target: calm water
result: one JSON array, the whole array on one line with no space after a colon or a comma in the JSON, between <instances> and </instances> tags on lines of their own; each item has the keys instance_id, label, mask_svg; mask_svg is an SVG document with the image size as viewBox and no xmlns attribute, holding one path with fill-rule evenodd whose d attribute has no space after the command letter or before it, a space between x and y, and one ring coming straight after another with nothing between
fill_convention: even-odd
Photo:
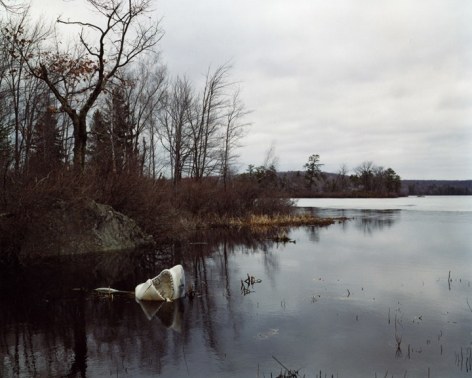
<instances>
[{"instance_id":1,"label":"calm water","mask_svg":"<svg viewBox=\"0 0 472 378\"><path fill-rule=\"evenodd\" d=\"M304 210L327 216L349 216L351 221L322 228L305 227L289 230L289 235L296 243L276 244L263 237L255 238L242 234L198 234L189 240L162 250L41 262L31 266L0 272L0 376L76 377L271 377L280 373L281 367L273 356L286 366L308 377L442 377L472 377L472 197L411 197L394 200L299 200ZM195 287L197 295L192 299L143 307L128 295L98 296L91 289L107 285L122 290L134 290L134 285L176 263L183 263L187 273L187 281ZM243 282L248 273L261 281L249 287Z\"/></svg>"}]
</instances>

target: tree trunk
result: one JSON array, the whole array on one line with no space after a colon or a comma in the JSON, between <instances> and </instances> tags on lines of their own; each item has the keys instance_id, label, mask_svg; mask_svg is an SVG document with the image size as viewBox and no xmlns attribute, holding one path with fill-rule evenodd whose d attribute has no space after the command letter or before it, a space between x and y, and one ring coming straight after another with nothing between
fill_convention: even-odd
<instances>
[{"instance_id":1,"label":"tree trunk","mask_svg":"<svg viewBox=\"0 0 472 378\"><path fill-rule=\"evenodd\" d=\"M74 155L73 160L74 164L74 168L78 171L83 172L85 168L86 145L87 141L86 118L84 117L74 117L72 121L73 121L74 131L74 150L73 148Z\"/></svg>"}]
</instances>

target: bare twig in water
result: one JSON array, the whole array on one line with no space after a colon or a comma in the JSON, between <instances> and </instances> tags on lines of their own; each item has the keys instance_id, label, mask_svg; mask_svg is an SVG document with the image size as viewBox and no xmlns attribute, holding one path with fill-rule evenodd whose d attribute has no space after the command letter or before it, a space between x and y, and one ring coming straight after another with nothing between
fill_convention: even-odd
<instances>
[{"instance_id":1,"label":"bare twig in water","mask_svg":"<svg viewBox=\"0 0 472 378\"><path fill-rule=\"evenodd\" d=\"M401 335L397 333L397 324L396 313L395 316L395 339L397 346L396 352L395 354L396 358L398 358L402 357L402 352L401 347L402 337Z\"/></svg>"},{"instance_id":2,"label":"bare twig in water","mask_svg":"<svg viewBox=\"0 0 472 378\"><path fill-rule=\"evenodd\" d=\"M293 370L293 371L289 369L281 362L274 356L271 357L285 370L284 375L280 374L279 377L288 378L295 378L299 377L299 370Z\"/></svg>"},{"instance_id":3,"label":"bare twig in water","mask_svg":"<svg viewBox=\"0 0 472 378\"><path fill-rule=\"evenodd\" d=\"M469 308L472 313L472 308L470 304L469 305L469 301L467 297L466 301Z\"/></svg>"},{"instance_id":4,"label":"bare twig in water","mask_svg":"<svg viewBox=\"0 0 472 378\"><path fill-rule=\"evenodd\" d=\"M402 340L402 336L400 335L395 334L395 338L397 345L397 347L395 355L396 358L401 358L402 356L401 344Z\"/></svg>"},{"instance_id":5,"label":"bare twig in water","mask_svg":"<svg viewBox=\"0 0 472 378\"><path fill-rule=\"evenodd\" d=\"M255 283L260 283L263 281L260 279L256 279L255 277L248 274L247 275L247 279L243 280L241 278L241 293L244 295L246 295L252 292L255 292L250 289L251 288L253 288Z\"/></svg>"},{"instance_id":6,"label":"bare twig in water","mask_svg":"<svg viewBox=\"0 0 472 378\"><path fill-rule=\"evenodd\" d=\"M289 369L281 362L274 356L272 356L273 359L286 370L287 370L287 371L291 369Z\"/></svg>"}]
</instances>

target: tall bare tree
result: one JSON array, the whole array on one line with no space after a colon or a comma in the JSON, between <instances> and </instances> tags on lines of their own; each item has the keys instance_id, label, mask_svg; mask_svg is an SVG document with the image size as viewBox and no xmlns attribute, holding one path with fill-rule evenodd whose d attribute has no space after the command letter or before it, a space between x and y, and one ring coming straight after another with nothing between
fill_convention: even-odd
<instances>
[{"instance_id":1,"label":"tall bare tree","mask_svg":"<svg viewBox=\"0 0 472 378\"><path fill-rule=\"evenodd\" d=\"M225 90L230 84L228 81L229 65L226 64L219 66L213 73L209 68L207 73L203 92L194 108L195 115L192 119L192 168L191 172L192 176L198 180L211 173L217 168L218 162L218 130L222 123L224 118L224 110L227 104Z\"/></svg>"},{"instance_id":2,"label":"tall bare tree","mask_svg":"<svg viewBox=\"0 0 472 378\"><path fill-rule=\"evenodd\" d=\"M184 169L191 151L190 141L189 143L191 119L192 114L191 112L193 100L192 88L188 80L184 78L177 77L167 94L165 102L165 109L162 113L161 119L162 129L160 135L161 142L165 150L168 152L172 178L174 186L178 184L183 175Z\"/></svg>"},{"instance_id":3,"label":"tall bare tree","mask_svg":"<svg viewBox=\"0 0 472 378\"><path fill-rule=\"evenodd\" d=\"M8 71L8 66L6 62L9 57L9 55L6 41L2 34L0 39L0 162L1 174L8 169L10 157L10 138L9 140L10 128L7 120L8 114L7 91L4 85L6 76ZM0 21L0 27L3 31L3 26Z\"/></svg>"},{"instance_id":4,"label":"tall bare tree","mask_svg":"<svg viewBox=\"0 0 472 378\"><path fill-rule=\"evenodd\" d=\"M155 153L157 139L157 135L156 131L158 114L162 110L166 89L166 67L153 60L141 60L135 68L127 73L124 81L126 84L124 88L129 106L130 116L130 122L134 125L133 144L134 151L142 150L141 155L141 169L144 169L145 160L149 161L149 169L151 176L155 177L156 168ZM146 156L146 137L149 138L150 147L149 156Z\"/></svg>"},{"instance_id":5,"label":"tall bare tree","mask_svg":"<svg viewBox=\"0 0 472 378\"><path fill-rule=\"evenodd\" d=\"M349 170L346 164L342 164L339 169L337 173L336 183L338 190L342 192L348 190L349 188L349 179L348 174Z\"/></svg>"},{"instance_id":6,"label":"tall bare tree","mask_svg":"<svg viewBox=\"0 0 472 378\"><path fill-rule=\"evenodd\" d=\"M54 52L50 51L43 52L38 50L35 54L26 55L21 48L17 50L27 62L31 73L36 77L44 81L54 94L61 106L60 110L68 114L73 124L74 148L74 166L83 170L85 163L87 136L87 116L99 96L107 87L112 79L117 75L118 71L129 64L139 55L153 48L161 38L162 34L157 21L146 23L146 16L150 10L151 0L84 0L87 4L91 5L100 17L100 22L73 21L58 19L58 24L78 26L81 30L79 34L76 47L73 51L67 50Z\"/></svg>"},{"instance_id":7,"label":"tall bare tree","mask_svg":"<svg viewBox=\"0 0 472 378\"><path fill-rule=\"evenodd\" d=\"M354 169L357 179L363 190L368 191L372 191L373 187L374 172L375 166L372 161L364 161L358 166Z\"/></svg>"},{"instance_id":8,"label":"tall bare tree","mask_svg":"<svg viewBox=\"0 0 472 378\"><path fill-rule=\"evenodd\" d=\"M26 167L29 154L34 125L38 116L38 104L42 103L41 99L47 97L47 88L41 81L29 75L27 59L39 45L43 39L49 35L49 29L39 22L32 26L29 21L29 8L25 8L24 12L20 14L14 14L3 24L0 33L4 51L3 63L6 68L4 75L4 93L9 107L11 111L9 117L13 132L14 171L18 172L22 162Z\"/></svg>"},{"instance_id":9,"label":"tall bare tree","mask_svg":"<svg viewBox=\"0 0 472 378\"><path fill-rule=\"evenodd\" d=\"M249 113L245 108L240 98L240 90L237 88L229 102L225 116L225 123L223 123L221 153L221 176L223 180L224 188L226 189L231 170L231 165L238 156L234 151L239 145L240 140L244 136L245 130L249 123L243 123L243 118Z\"/></svg>"}]
</instances>

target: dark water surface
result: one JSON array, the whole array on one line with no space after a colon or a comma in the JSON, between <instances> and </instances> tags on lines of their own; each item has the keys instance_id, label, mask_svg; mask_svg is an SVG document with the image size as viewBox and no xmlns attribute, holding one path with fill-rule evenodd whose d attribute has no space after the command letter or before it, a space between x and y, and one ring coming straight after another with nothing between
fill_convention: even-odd
<instances>
[{"instance_id":1,"label":"dark water surface","mask_svg":"<svg viewBox=\"0 0 472 378\"><path fill-rule=\"evenodd\" d=\"M472 377L472 212L465 201L463 209L444 198L441 207L420 207L416 198L402 206L380 206L372 201L374 210L363 210L348 200L324 209L314 208L305 209L320 214L352 217L351 221L322 228L303 227L290 230L289 235L296 243L276 244L263 237L253 238L241 233L195 235L193 240L158 251L145 251L115 255L97 255L45 261L18 269L1 270L0 282L0 377L77 377L268 377L280 374L281 366L274 358L306 377L402 377ZM93 292L92 288L108 286L122 290L134 290L135 285L177 263L184 264L187 280L197 290L194 298L143 307L129 295L102 296ZM242 282L249 274L262 281L249 286ZM322 206L323 202L305 200L303 206Z\"/></svg>"}]
</instances>

